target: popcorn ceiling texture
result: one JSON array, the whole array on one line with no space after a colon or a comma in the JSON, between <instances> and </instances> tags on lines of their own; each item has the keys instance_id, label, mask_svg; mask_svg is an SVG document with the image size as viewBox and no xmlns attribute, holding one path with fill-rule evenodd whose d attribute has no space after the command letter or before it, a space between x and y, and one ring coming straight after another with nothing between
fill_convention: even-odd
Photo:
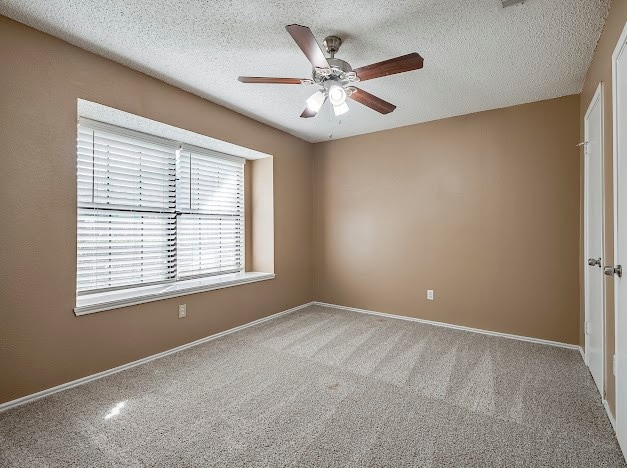
<instances>
[{"instance_id":1,"label":"popcorn ceiling texture","mask_svg":"<svg viewBox=\"0 0 627 468\"><path fill-rule=\"evenodd\" d=\"M219 466L380 467L384 466L425 467L627 467L592 379L577 351L317 306L311 307L8 411L0 414L0 466Z\"/></svg>"},{"instance_id":2,"label":"popcorn ceiling texture","mask_svg":"<svg viewBox=\"0 0 627 468\"><path fill-rule=\"evenodd\" d=\"M407 0L386 4L363 0L310 2L305 0L273 1L214 0L147 1L105 0L0 0L0 13L177 86L307 140L313 142L383 130L458 115L579 93L604 23L610 0L527 0L524 4L502 9L497 0ZM320 44L326 35L337 34L345 41L337 57L346 60L355 68L415 51L425 58L425 69L366 82L359 86L399 106L391 115L383 116L355 102L348 102L352 111L338 119L327 105L315 119L299 119L307 98L316 90L312 85L246 85L237 81L237 75L310 77L311 67L283 27L293 22L309 26Z\"/></svg>"}]
</instances>

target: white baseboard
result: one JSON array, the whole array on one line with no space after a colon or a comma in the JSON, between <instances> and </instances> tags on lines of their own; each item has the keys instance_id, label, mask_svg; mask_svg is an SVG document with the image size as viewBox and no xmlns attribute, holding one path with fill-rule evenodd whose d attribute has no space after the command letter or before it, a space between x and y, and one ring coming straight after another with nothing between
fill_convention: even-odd
<instances>
[{"instance_id":1,"label":"white baseboard","mask_svg":"<svg viewBox=\"0 0 627 468\"><path fill-rule=\"evenodd\" d=\"M58 392L72 388L131 368L184 350L224 336L294 312L313 304L313 301L245 324L177 347L107 370L56 386L39 392L0 404L0 412L34 401Z\"/></svg>"},{"instance_id":2,"label":"white baseboard","mask_svg":"<svg viewBox=\"0 0 627 468\"><path fill-rule=\"evenodd\" d=\"M582 346L578 346L580 354L584 363L586 363L585 354L584 350Z\"/></svg>"},{"instance_id":3,"label":"white baseboard","mask_svg":"<svg viewBox=\"0 0 627 468\"><path fill-rule=\"evenodd\" d=\"M441 322L434 321L380 312L338 305L314 301L313 304L320 306L340 309L355 312L381 316L391 318L422 323L436 326L477 333L529 342L570 349L577 350L581 348L577 345L548 340L517 335L481 329L468 327Z\"/></svg>"},{"instance_id":4,"label":"white baseboard","mask_svg":"<svg viewBox=\"0 0 627 468\"><path fill-rule=\"evenodd\" d=\"M616 431L616 425L614 417L611 412L607 401L608 400L602 399L602 402L612 427L615 433Z\"/></svg>"}]
</instances>

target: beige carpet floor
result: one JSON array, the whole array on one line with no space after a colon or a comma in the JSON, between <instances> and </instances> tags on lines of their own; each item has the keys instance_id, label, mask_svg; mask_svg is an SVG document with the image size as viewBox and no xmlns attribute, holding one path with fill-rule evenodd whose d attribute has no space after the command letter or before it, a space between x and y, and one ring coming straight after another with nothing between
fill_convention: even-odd
<instances>
[{"instance_id":1,"label":"beige carpet floor","mask_svg":"<svg viewBox=\"0 0 627 468\"><path fill-rule=\"evenodd\" d=\"M313 306L187 350L5 412L0 414L0 466L432 466L513 467L517 466L622 467L626 466L590 375L576 351L327 308Z\"/></svg>"}]
</instances>

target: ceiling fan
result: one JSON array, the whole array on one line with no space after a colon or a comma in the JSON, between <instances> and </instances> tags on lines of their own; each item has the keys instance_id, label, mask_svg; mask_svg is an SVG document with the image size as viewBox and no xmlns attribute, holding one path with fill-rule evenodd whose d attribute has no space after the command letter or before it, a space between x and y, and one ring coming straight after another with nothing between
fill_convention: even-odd
<instances>
[{"instance_id":1,"label":"ceiling fan","mask_svg":"<svg viewBox=\"0 0 627 468\"><path fill-rule=\"evenodd\" d=\"M396 106L354 86L358 82L423 68L423 59L417 52L362 67L353 70L347 62L334 57L343 42L336 36L330 36L324 39L323 43L330 57L326 58L309 28L301 25L293 24L286 26L288 32L313 66L312 78L284 78L239 76L239 81L245 83L280 84L314 84L319 86L319 90L306 100L307 105L300 117L305 118L314 117L328 98L333 107L336 116L342 115L349 110L346 99L350 98L382 114L387 114L393 111Z\"/></svg>"}]
</instances>

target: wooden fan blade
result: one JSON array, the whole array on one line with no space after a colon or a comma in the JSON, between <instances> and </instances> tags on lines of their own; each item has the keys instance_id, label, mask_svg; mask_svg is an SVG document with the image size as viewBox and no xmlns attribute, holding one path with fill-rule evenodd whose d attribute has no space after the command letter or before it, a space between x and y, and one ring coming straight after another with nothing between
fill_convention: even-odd
<instances>
[{"instance_id":1,"label":"wooden fan blade","mask_svg":"<svg viewBox=\"0 0 627 468\"><path fill-rule=\"evenodd\" d=\"M376 78L405 72L419 69L423 67L423 58L417 53L412 53L406 55L384 61L358 68L353 70L357 75L361 81L364 81Z\"/></svg>"},{"instance_id":2,"label":"wooden fan blade","mask_svg":"<svg viewBox=\"0 0 627 468\"><path fill-rule=\"evenodd\" d=\"M271 84L299 84L310 81L310 80L298 78L286 78L264 77L257 77L239 76L238 80L243 83L248 83Z\"/></svg>"},{"instance_id":3,"label":"wooden fan blade","mask_svg":"<svg viewBox=\"0 0 627 468\"><path fill-rule=\"evenodd\" d=\"M387 114L395 110L396 106L378 97L360 89L356 88L350 96L350 98L382 114Z\"/></svg>"},{"instance_id":4,"label":"wooden fan blade","mask_svg":"<svg viewBox=\"0 0 627 468\"><path fill-rule=\"evenodd\" d=\"M329 68L329 65L325 56L315 39L311 30L307 27L295 24L286 26L286 29L313 66L317 68Z\"/></svg>"}]
</instances>

